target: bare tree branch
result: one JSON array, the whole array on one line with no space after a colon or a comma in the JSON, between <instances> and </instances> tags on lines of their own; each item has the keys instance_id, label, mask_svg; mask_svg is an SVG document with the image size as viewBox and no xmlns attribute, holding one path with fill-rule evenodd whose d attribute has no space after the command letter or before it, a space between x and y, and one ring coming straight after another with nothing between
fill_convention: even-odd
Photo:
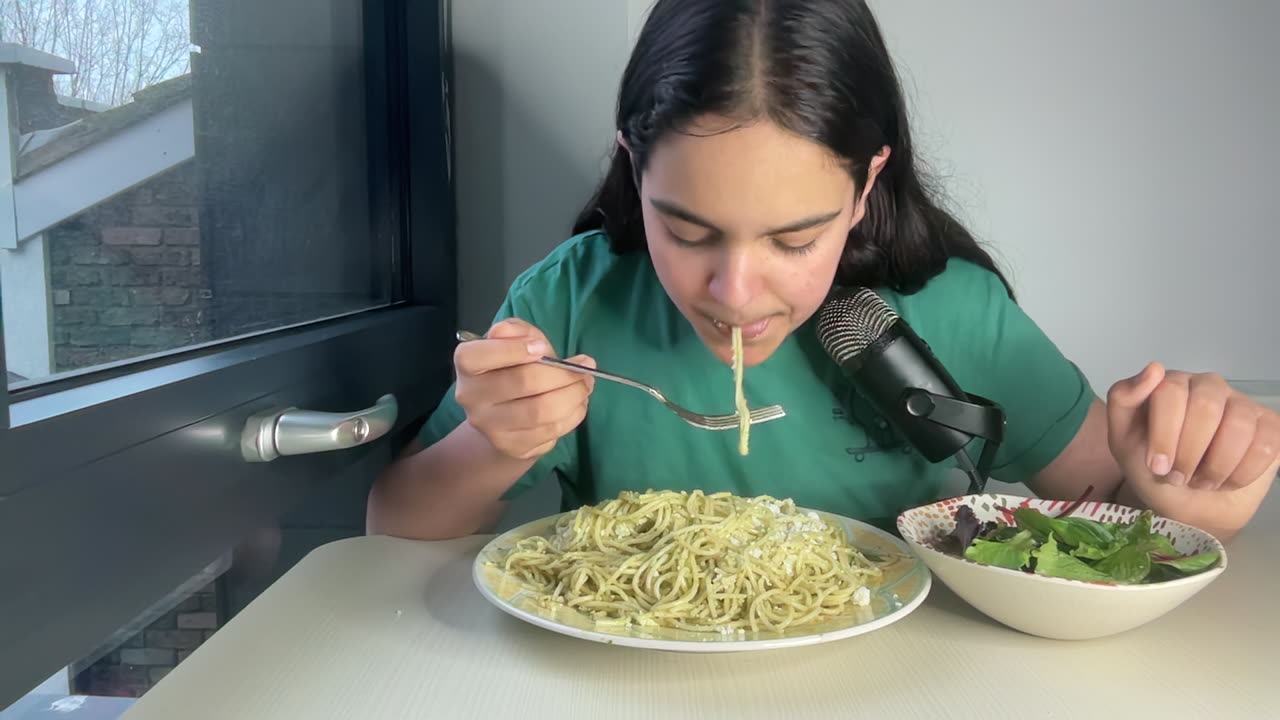
<instances>
[{"instance_id":1,"label":"bare tree branch","mask_svg":"<svg viewBox=\"0 0 1280 720\"><path fill-rule=\"evenodd\" d=\"M56 77L54 82L59 92L85 99L115 105L130 101L133 93L148 86L189 71L188 0L0 0L0 32L5 42L14 42L66 58L76 64L76 74Z\"/></svg>"}]
</instances>

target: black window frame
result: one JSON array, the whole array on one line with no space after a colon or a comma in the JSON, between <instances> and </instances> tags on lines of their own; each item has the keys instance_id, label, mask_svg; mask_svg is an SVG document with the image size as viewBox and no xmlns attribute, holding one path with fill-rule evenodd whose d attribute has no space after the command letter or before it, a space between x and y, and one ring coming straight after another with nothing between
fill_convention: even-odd
<instances>
[{"instance_id":1,"label":"black window frame","mask_svg":"<svg viewBox=\"0 0 1280 720\"><path fill-rule=\"evenodd\" d=\"M145 607L224 554L234 540L286 512L308 496L343 483L360 483L385 462L452 381L450 361L457 315L456 254L449 95L452 76L448 0L364 0L374 237L390 244L396 279L390 307L91 369L0 393L0 584L0 709L7 706L55 671L92 650ZM252 464L236 457L237 430L248 416L267 407L333 403L316 410L353 410L352 402L368 403L394 385L400 409L396 426L386 438L351 450ZM132 509L130 502L150 503L149 494L160 501L204 495L201 514L181 521ZM86 551L106 546L117 554L105 562ZM0 378L5 378L3 335L0 331Z\"/></svg>"}]
</instances>

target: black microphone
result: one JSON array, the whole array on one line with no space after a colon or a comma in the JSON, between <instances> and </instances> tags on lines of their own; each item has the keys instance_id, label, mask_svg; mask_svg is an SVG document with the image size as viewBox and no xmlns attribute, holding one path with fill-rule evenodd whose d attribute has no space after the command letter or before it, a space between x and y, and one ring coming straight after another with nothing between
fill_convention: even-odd
<instances>
[{"instance_id":1,"label":"black microphone","mask_svg":"<svg viewBox=\"0 0 1280 720\"><path fill-rule=\"evenodd\" d=\"M816 325L817 336L829 356L840 366L855 388L899 434L933 464L954 456L968 475L976 492L980 492L990 471L997 446L1003 440L1004 412L989 400L964 392L928 346L902 318L873 291L861 287L835 290L819 310ZM976 436L986 440L981 457L976 467L965 449Z\"/></svg>"}]
</instances>

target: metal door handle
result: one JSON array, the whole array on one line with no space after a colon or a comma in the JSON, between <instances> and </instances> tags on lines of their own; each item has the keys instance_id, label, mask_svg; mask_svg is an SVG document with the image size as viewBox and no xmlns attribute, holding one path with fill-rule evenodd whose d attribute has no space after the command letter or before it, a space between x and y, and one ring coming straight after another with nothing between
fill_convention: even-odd
<instances>
[{"instance_id":1,"label":"metal door handle","mask_svg":"<svg viewBox=\"0 0 1280 720\"><path fill-rule=\"evenodd\" d=\"M248 462L268 462L285 455L296 455L350 448L373 441L387 433L394 424L398 413L398 405L394 395L388 394L381 397L373 407L351 413L333 413L302 410L293 407L262 412L251 416L246 423L241 440L242 455Z\"/></svg>"}]
</instances>

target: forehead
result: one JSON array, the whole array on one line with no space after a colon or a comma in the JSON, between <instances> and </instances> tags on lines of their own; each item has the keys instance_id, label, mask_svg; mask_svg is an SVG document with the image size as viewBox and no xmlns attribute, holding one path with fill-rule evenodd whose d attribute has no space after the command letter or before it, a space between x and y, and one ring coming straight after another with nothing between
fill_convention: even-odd
<instances>
[{"instance_id":1,"label":"forehead","mask_svg":"<svg viewBox=\"0 0 1280 720\"><path fill-rule=\"evenodd\" d=\"M803 217L839 210L852 201L854 184L844 164L823 145L785 131L765 120L742 126L731 126L728 121L707 119L680 133L668 133L652 150L644 176L651 195L677 204L717 223L721 228L749 230L758 227L776 227Z\"/></svg>"}]
</instances>

